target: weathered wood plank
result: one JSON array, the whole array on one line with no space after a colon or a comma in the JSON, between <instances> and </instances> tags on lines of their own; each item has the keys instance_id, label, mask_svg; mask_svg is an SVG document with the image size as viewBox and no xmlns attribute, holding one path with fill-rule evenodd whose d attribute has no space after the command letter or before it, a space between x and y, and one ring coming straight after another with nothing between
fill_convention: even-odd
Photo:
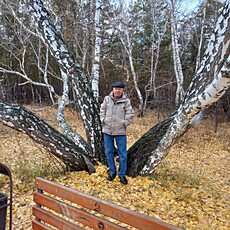
<instances>
[{"instance_id":1,"label":"weathered wood plank","mask_svg":"<svg viewBox=\"0 0 230 230\"><path fill-rule=\"evenodd\" d=\"M48 230L51 229L44 224L39 221L38 221L34 219L32 221L32 229L35 230Z\"/></svg>"},{"instance_id":2,"label":"weathered wood plank","mask_svg":"<svg viewBox=\"0 0 230 230\"><path fill-rule=\"evenodd\" d=\"M112 218L121 222L140 229L145 230L166 230L170 229L174 230L178 230L178 228L159 220L156 220L147 216L143 214L137 213L128 209L119 206L97 198L83 193L64 186L51 181L46 180L41 178L36 178L36 185L37 189L39 189L79 205L83 207L88 209L93 210L99 213Z\"/></svg>"},{"instance_id":3,"label":"weathered wood plank","mask_svg":"<svg viewBox=\"0 0 230 230\"><path fill-rule=\"evenodd\" d=\"M125 229L125 228L99 217L91 214L85 211L79 209L63 202L53 198L45 195L35 191L34 196L34 201L35 203L48 208L56 212L72 219L78 222L88 226L94 229L98 229L119 230Z\"/></svg>"},{"instance_id":4,"label":"weathered wood plank","mask_svg":"<svg viewBox=\"0 0 230 230\"><path fill-rule=\"evenodd\" d=\"M80 227L80 226L73 223L67 221L55 215L50 212L43 209L39 207L34 206L32 209L32 214L39 219L50 225L55 227L59 229L72 230L81 230L84 229Z\"/></svg>"}]
</instances>

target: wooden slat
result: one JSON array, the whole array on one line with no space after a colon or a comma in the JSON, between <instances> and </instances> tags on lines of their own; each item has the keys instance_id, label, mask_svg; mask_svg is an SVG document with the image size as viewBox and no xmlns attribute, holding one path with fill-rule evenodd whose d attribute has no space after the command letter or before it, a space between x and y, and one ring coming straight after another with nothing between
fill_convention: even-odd
<instances>
[{"instance_id":1,"label":"wooden slat","mask_svg":"<svg viewBox=\"0 0 230 230\"><path fill-rule=\"evenodd\" d=\"M32 229L35 230L48 230L51 229L44 224L34 219L32 219Z\"/></svg>"},{"instance_id":2,"label":"wooden slat","mask_svg":"<svg viewBox=\"0 0 230 230\"><path fill-rule=\"evenodd\" d=\"M36 178L36 186L37 188L64 199L72 202L88 209L96 211L99 213L117 220L121 222L121 223L125 223L136 228L144 230L166 230L170 229L174 230L178 230L179 228L173 226L162 221L151 218L143 214L137 213L119 206L97 198L83 193L66 187L51 181L46 180L42 178Z\"/></svg>"},{"instance_id":3,"label":"wooden slat","mask_svg":"<svg viewBox=\"0 0 230 230\"><path fill-rule=\"evenodd\" d=\"M48 208L58 213L62 214L94 229L100 229L100 228L112 230L118 230L125 229L125 228L99 217L91 214L58 200L47 196L38 192L34 192L34 201L35 203Z\"/></svg>"},{"instance_id":4,"label":"wooden slat","mask_svg":"<svg viewBox=\"0 0 230 230\"><path fill-rule=\"evenodd\" d=\"M59 229L72 230L81 230L84 229L80 227L73 223L71 223L53 214L52 213L41 208L36 206L33 206L32 208L32 212L33 216L34 216L46 223Z\"/></svg>"}]
</instances>

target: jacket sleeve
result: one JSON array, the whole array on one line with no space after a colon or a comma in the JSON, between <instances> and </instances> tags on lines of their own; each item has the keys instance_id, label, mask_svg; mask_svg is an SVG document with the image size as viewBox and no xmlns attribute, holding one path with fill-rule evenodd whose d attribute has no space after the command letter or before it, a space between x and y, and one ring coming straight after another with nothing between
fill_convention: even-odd
<instances>
[{"instance_id":1,"label":"jacket sleeve","mask_svg":"<svg viewBox=\"0 0 230 230\"><path fill-rule=\"evenodd\" d=\"M103 124L106 116L107 102L107 95L104 99L103 103L101 104L100 111L100 119L102 124Z\"/></svg>"},{"instance_id":2,"label":"jacket sleeve","mask_svg":"<svg viewBox=\"0 0 230 230\"><path fill-rule=\"evenodd\" d=\"M125 111L125 125L126 127L130 125L133 117L135 113L132 107L131 103L129 99L127 99Z\"/></svg>"}]
</instances>

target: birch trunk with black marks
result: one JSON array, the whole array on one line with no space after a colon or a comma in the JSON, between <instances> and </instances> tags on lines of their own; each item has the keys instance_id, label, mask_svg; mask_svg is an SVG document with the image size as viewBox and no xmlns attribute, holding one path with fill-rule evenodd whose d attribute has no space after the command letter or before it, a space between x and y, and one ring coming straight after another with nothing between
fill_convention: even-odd
<instances>
[{"instance_id":1,"label":"birch trunk with black marks","mask_svg":"<svg viewBox=\"0 0 230 230\"><path fill-rule=\"evenodd\" d=\"M94 25L95 29L94 28L95 34L95 39L94 56L94 60L92 70L92 90L95 98L98 103L99 95L99 89L100 65L100 50L101 46L100 23L100 14L101 8L100 4L101 4L99 0L96 0L95 5L95 21Z\"/></svg>"},{"instance_id":2,"label":"birch trunk with black marks","mask_svg":"<svg viewBox=\"0 0 230 230\"><path fill-rule=\"evenodd\" d=\"M69 140L66 136L62 134L53 128L43 120L22 106L9 104L5 102L0 101L0 120L3 124L16 130L25 133L35 141L40 144L69 166L70 166L71 170L77 170L75 171L85 170L92 174L95 171L93 159L88 156L87 152L82 150L83 149L80 145L76 145L73 141Z\"/></svg>"},{"instance_id":3,"label":"birch trunk with black marks","mask_svg":"<svg viewBox=\"0 0 230 230\"><path fill-rule=\"evenodd\" d=\"M152 128L131 147L128 152L128 175L133 176L150 174L154 172L157 166L167 155L170 148L190 127L190 120L200 111L208 107L218 100L227 90L230 86L230 41L229 37L230 25L230 0L227 0L223 7L216 23L216 26L213 33L210 38L208 46L200 65L191 82L184 99L180 104L175 112L171 116L161 123Z\"/></svg>"},{"instance_id":4,"label":"birch trunk with black marks","mask_svg":"<svg viewBox=\"0 0 230 230\"><path fill-rule=\"evenodd\" d=\"M201 27L200 38L198 50L196 61L196 71L197 71L200 64L201 52L203 42L204 30L204 25L206 14L206 8L204 8L203 13L203 15Z\"/></svg>"},{"instance_id":5,"label":"birch trunk with black marks","mask_svg":"<svg viewBox=\"0 0 230 230\"><path fill-rule=\"evenodd\" d=\"M125 49L128 56L130 65L131 71L133 77L133 81L134 83L135 89L137 93L139 101L139 116L143 116L144 102L143 97L139 88L138 83L137 75L135 70L133 60L132 53L132 49L130 40L130 36L129 36L127 28L124 28L124 31L127 42L127 46L124 41L121 34L120 37L121 41Z\"/></svg>"},{"instance_id":6,"label":"birch trunk with black marks","mask_svg":"<svg viewBox=\"0 0 230 230\"><path fill-rule=\"evenodd\" d=\"M62 129L65 136L72 141L81 148L83 152L86 151L84 152L90 153L90 149L86 141L77 133L69 126L66 120L64 115L65 107L67 103L68 100L69 102L68 91L69 93L68 80L68 76L61 70L62 79L63 83L63 93L60 100L58 104L58 108L56 118L57 122L58 120L59 125Z\"/></svg>"},{"instance_id":7,"label":"birch trunk with black marks","mask_svg":"<svg viewBox=\"0 0 230 230\"><path fill-rule=\"evenodd\" d=\"M176 97L175 102L177 106L182 100L184 96L184 89L183 87L184 79L181 62L180 59L179 50L177 30L177 26L175 14L175 4L174 0L169 0L169 3L171 7L171 31L172 45L173 55L174 69L176 77L177 85L176 93Z\"/></svg>"},{"instance_id":8,"label":"birch trunk with black marks","mask_svg":"<svg viewBox=\"0 0 230 230\"><path fill-rule=\"evenodd\" d=\"M163 27L159 29L160 25L160 20L158 19L164 10L162 6L157 4L156 2L152 2L150 1L151 12L152 18L152 34L153 34L151 49L151 57L150 74L150 78L149 82L145 87L145 92L144 109L144 113L147 109L148 103L156 98L157 87L156 86L157 69L159 61L160 55L160 50L162 41L167 28L168 20L166 17L166 21L164 26L163 24Z\"/></svg>"},{"instance_id":9,"label":"birch trunk with black marks","mask_svg":"<svg viewBox=\"0 0 230 230\"><path fill-rule=\"evenodd\" d=\"M131 44L131 40L128 26L126 25L125 21L128 20L124 10L124 5L125 3L121 1L120 3L121 7L121 12L119 16L119 21L120 19L119 25L119 29L118 29L121 42L125 50L128 57L131 71L134 85L138 97L139 103L138 116L142 116L143 114L144 104L144 100L140 89L138 85L138 78L134 65L132 51L133 48Z\"/></svg>"},{"instance_id":10,"label":"birch trunk with black marks","mask_svg":"<svg viewBox=\"0 0 230 230\"><path fill-rule=\"evenodd\" d=\"M31 0L30 4L34 11L35 19L38 25L38 29L42 36L45 42L49 47L52 54L58 62L62 70L68 77L72 83L73 87L77 100L76 104L80 113L86 132L88 143L90 150L89 156L98 158L100 161L105 162L105 155L103 150L100 119L99 116L99 108L98 104L94 98L92 90L90 86L90 81L88 76L84 72L80 63L74 59L68 49L66 44L61 36L57 32L55 27L50 20L48 11L44 7L42 1L36 0Z\"/></svg>"}]
</instances>

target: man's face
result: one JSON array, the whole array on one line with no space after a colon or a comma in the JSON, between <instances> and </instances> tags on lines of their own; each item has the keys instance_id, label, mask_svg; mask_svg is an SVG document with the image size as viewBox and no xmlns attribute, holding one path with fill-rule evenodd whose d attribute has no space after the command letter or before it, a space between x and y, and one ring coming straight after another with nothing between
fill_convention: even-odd
<instances>
[{"instance_id":1,"label":"man's face","mask_svg":"<svg viewBox=\"0 0 230 230\"><path fill-rule=\"evenodd\" d=\"M119 88L115 87L113 89L114 98L121 98L122 94L124 89L123 88Z\"/></svg>"}]
</instances>

